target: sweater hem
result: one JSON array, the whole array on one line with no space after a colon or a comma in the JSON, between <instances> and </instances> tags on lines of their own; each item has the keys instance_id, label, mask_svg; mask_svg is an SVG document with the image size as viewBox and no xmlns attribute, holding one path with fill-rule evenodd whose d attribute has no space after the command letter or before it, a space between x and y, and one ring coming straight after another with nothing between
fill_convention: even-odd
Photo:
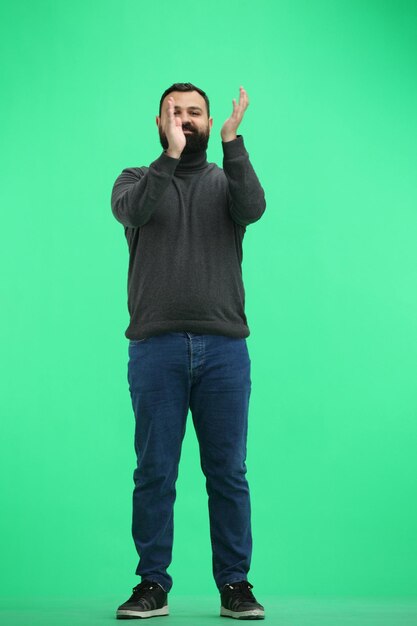
<instances>
[{"instance_id":1,"label":"sweater hem","mask_svg":"<svg viewBox=\"0 0 417 626\"><path fill-rule=\"evenodd\" d=\"M200 321L187 320L183 321L178 321L156 322L141 325L140 330L131 325L125 330L125 337L130 340L139 340L168 332L174 332L187 331L198 334L216 334L239 338L247 338L250 334L250 330L248 326L242 322L242 324L214 321Z\"/></svg>"}]
</instances>

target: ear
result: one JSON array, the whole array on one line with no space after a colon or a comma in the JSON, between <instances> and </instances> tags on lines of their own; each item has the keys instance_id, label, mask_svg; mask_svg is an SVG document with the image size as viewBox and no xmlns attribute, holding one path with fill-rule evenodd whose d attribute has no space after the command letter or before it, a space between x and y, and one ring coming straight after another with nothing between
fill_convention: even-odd
<instances>
[{"instance_id":1,"label":"ear","mask_svg":"<svg viewBox=\"0 0 417 626\"><path fill-rule=\"evenodd\" d=\"M158 114L156 117L156 125L159 126L160 117Z\"/></svg>"}]
</instances>

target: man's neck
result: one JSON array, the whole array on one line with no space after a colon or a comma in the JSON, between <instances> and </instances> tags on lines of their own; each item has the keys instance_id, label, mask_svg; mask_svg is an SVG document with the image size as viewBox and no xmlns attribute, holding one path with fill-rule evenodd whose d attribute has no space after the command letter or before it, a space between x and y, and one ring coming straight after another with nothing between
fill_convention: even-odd
<instances>
[{"instance_id":1,"label":"man's neck","mask_svg":"<svg viewBox=\"0 0 417 626\"><path fill-rule=\"evenodd\" d=\"M197 171L204 168L208 165L207 156L207 150L205 149L195 152L191 152L181 153L179 158L179 162L176 168L176 172L190 172Z\"/></svg>"}]
</instances>

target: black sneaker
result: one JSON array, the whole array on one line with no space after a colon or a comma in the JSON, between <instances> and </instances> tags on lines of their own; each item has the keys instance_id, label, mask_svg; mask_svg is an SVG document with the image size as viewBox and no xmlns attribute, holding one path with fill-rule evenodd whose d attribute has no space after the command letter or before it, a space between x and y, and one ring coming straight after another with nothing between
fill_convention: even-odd
<instances>
[{"instance_id":1,"label":"black sneaker","mask_svg":"<svg viewBox=\"0 0 417 626\"><path fill-rule=\"evenodd\" d=\"M247 580L225 584L220 591L221 595L221 603L220 616L225 616L238 619L265 619L264 607L258 603L251 591L253 587Z\"/></svg>"},{"instance_id":2,"label":"black sneaker","mask_svg":"<svg viewBox=\"0 0 417 626\"><path fill-rule=\"evenodd\" d=\"M147 618L151 617L168 615L167 593L159 583L144 579L141 583L134 587L132 596L124 603L118 607L116 615L117 619Z\"/></svg>"}]
</instances>

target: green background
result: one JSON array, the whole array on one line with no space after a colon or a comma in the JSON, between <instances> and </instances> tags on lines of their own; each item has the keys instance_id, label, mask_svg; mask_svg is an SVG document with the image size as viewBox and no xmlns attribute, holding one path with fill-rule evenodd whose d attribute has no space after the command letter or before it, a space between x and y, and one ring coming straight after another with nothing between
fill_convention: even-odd
<instances>
[{"instance_id":1,"label":"green background","mask_svg":"<svg viewBox=\"0 0 417 626\"><path fill-rule=\"evenodd\" d=\"M243 84L251 100L239 130L266 195L267 209L260 221L248 227L245 237L243 267L252 369L252 386L247 465L251 493L254 548L249 578L257 596L360 597L417 597L417 452L417 297L416 293L417 161L416 3L400 1L264 1L194 2L75 1L70 2L25 2L1 7L2 99L1 358L1 587L3 596L65 597L110 594L121 604L139 579L133 574L138 560L130 533L134 465L134 418L127 384L127 248L123 228L111 214L110 195L114 181L124 167L147 165L162 153L155 121L162 92L174 82L193 82L209 94L213 123L207 158L222 166L220 130ZM189 414L177 485L173 562L170 568L176 594L217 593L212 575L205 479L199 465L197 441Z\"/></svg>"}]
</instances>

